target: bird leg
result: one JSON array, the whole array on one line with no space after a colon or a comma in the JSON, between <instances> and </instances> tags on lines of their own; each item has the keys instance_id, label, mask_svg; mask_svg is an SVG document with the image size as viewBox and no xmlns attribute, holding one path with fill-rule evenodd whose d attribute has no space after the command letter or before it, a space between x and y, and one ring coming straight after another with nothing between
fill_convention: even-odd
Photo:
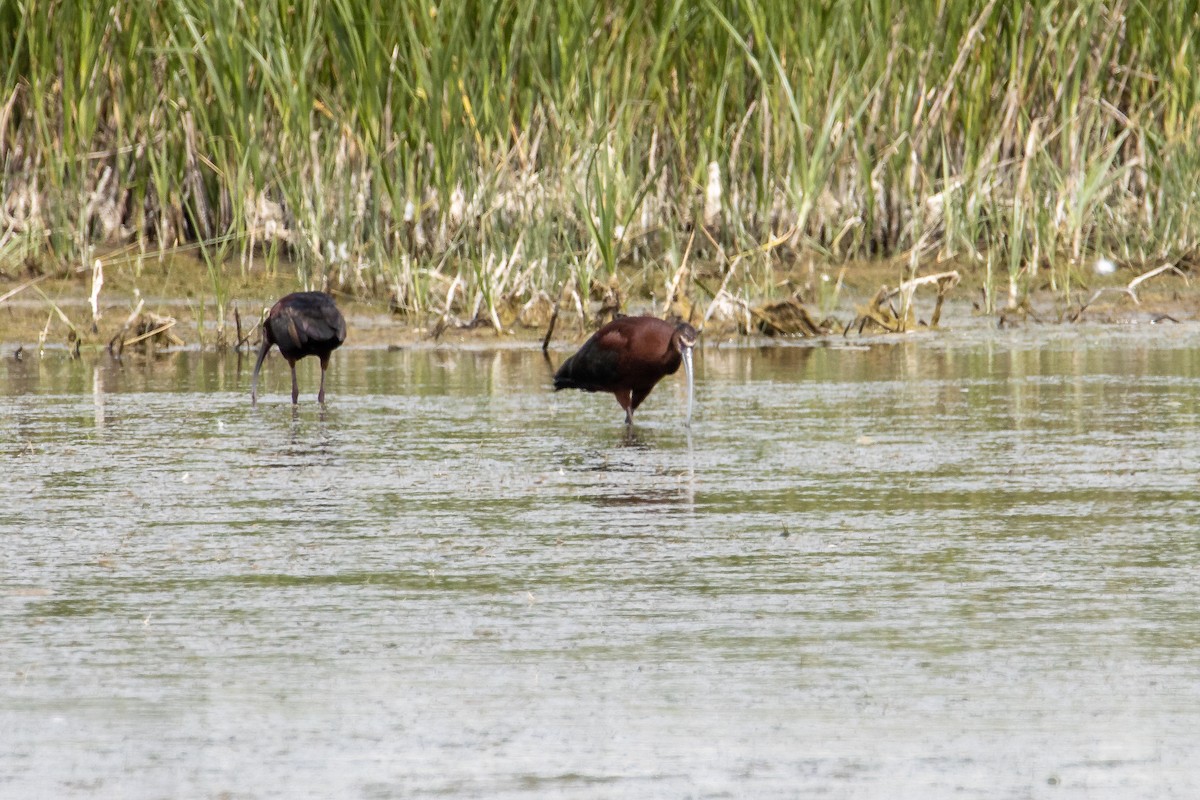
<instances>
[{"instance_id":1,"label":"bird leg","mask_svg":"<svg viewBox=\"0 0 1200 800\"><path fill-rule=\"evenodd\" d=\"M318 402L323 405L325 401L325 396L324 387L326 370L329 361L328 356L325 356L320 359L321 372L319 394L318 392Z\"/></svg>"},{"instance_id":2,"label":"bird leg","mask_svg":"<svg viewBox=\"0 0 1200 800\"><path fill-rule=\"evenodd\" d=\"M637 389L632 391L631 396L630 410L631 412L637 409L646 398L650 392L650 390Z\"/></svg>"},{"instance_id":3,"label":"bird leg","mask_svg":"<svg viewBox=\"0 0 1200 800\"><path fill-rule=\"evenodd\" d=\"M299 393L295 365L295 361L290 361L292 385L292 404L297 406Z\"/></svg>"},{"instance_id":4,"label":"bird leg","mask_svg":"<svg viewBox=\"0 0 1200 800\"><path fill-rule=\"evenodd\" d=\"M629 389L622 389L614 392L615 397L620 405L626 412L626 426L632 426L633 422L633 408L631 405L631 394Z\"/></svg>"}]
</instances>

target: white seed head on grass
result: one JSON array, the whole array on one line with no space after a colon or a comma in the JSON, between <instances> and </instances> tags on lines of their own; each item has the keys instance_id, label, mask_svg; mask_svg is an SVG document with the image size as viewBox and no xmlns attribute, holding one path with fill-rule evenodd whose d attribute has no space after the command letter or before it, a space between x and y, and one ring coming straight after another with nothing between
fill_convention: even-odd
<instances>
[{"instance_id":1,"label":"white seed head on grass","mask_svg":"<svg viewBox=\"0 0 1200 800\"><path fill-rule=\"evenodd\" d=\"M96 259L93 264L92 277L92 290L90 298L90 303L94 325L98 323L100 318L100 312L98 302L100 292L104 281L102 260Z\"/></svg>"},{"instance_id":2,"label":"white seed head on grass","mask_svg":"<svg viewBox=\"0 0 1200 800\"><path fill-rule=\"evenodd\" d=\"M449 218L452 225L456 227L462 223L465 213L465 195L461 185L456 186L452 193L449 211Z\"/></svg>"},{"instance_id":3,"label":"white seed head on grass","mask_svg":"<svg viewBox=\"0 0 1200 800\"><path fill-rule=\"evenodd\" d=\"M708 174L704 212L704 223L706 227L714 227L720 223L722 196L722 186L719 162L713 161L708 164Z\"/></svg>"}]
</instances>

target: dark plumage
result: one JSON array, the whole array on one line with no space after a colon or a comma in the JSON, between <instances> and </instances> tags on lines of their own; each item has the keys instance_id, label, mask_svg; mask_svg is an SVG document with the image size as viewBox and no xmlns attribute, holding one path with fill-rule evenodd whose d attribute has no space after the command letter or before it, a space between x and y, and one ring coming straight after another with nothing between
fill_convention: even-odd
<instances>
[{"instance_id":1,"label":"dark plumage","mask_svg":"<svg viewBox=\"0 0 1200 800\"><path fill-rule=\"evenodd\" d=\"M675 373L683 362L688 380L688 418L690 422L692 399L692 351L698 336L696 330L686 323L673 324L654 317L619 317L602 327L560 366L554 377L554 390L570 388L591 392L612 392L626 413L626 425L632 425L633 413L662 378Z\"/></svg>"},{"instance_id":2,"label":"dark plumage","mask_svg":"<svg viewBox=\"0 0 1200 800\"><path fill-rule=\"evenodd\" d=\"M321 379L318 401L324 404L324 380L330 354L345 341L346 324L332 297L324 292L296 292L283 297L271 308L262 324L263 333L261 345L254 368L252 382L252 403L256 402L258 375L263 362L272 345L277 346L291 368L293 405L298 402L298 389L295 367L296 361L307 356L316 356L320 359Z\"/></svg>"}]
</instances>

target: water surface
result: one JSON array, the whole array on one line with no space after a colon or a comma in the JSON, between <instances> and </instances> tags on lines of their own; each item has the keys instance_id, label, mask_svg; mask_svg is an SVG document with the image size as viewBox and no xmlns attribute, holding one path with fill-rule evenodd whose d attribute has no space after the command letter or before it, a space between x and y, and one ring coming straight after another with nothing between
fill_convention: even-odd
<instances>
[{"instance_id":1,"label":"water surface","mask_svg":"<svg viewBox=\"0 0 1200 800\"><path fill-rule=\"evenodd\" d=\"M684 428L682 379L662 384L641 409L631 437L611 396L549 392L549 368L538 353L519 350L346 350L334 355L325 413L315 405L316 364L301 367L301 407L292 413L286 367L276 354L267 364L259 407L248 405L249 362L197 352L116 363L103 356L0 362L0 438L6 475L0 502L0 797L501 797L1180 798L1200 796L1200 483L1200 326L969 332L697 352L697 419Z\"/></svg>"}]
</instances>

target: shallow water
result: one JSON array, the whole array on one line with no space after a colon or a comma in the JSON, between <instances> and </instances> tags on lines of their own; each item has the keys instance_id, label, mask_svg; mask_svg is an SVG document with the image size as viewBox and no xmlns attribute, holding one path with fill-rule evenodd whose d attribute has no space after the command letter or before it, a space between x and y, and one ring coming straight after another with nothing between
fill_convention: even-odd
<instances>
[{"instance_id":1,"label":"shallow water","mask_svg":"<svg viewBox=\"0 0 1200 800\"><path fill-rule=\"evenodd\" d=\"M335 354L324 414L315 406L316 365L301 368L301 407L292 414L286 365L269 360L259 407L248 405L249 362L192 353L116 364L105 358L0 361L0 439L7 476L0 502L0 797L490 797L1187 798L1200 796L1200 326L966 331L893 340L697 351L697 419L685 430L681 376L661 385L642 408L631 438L611 396L548 392L549 370L536 351L348 350Z\"/></svg>"}]
</instances>

